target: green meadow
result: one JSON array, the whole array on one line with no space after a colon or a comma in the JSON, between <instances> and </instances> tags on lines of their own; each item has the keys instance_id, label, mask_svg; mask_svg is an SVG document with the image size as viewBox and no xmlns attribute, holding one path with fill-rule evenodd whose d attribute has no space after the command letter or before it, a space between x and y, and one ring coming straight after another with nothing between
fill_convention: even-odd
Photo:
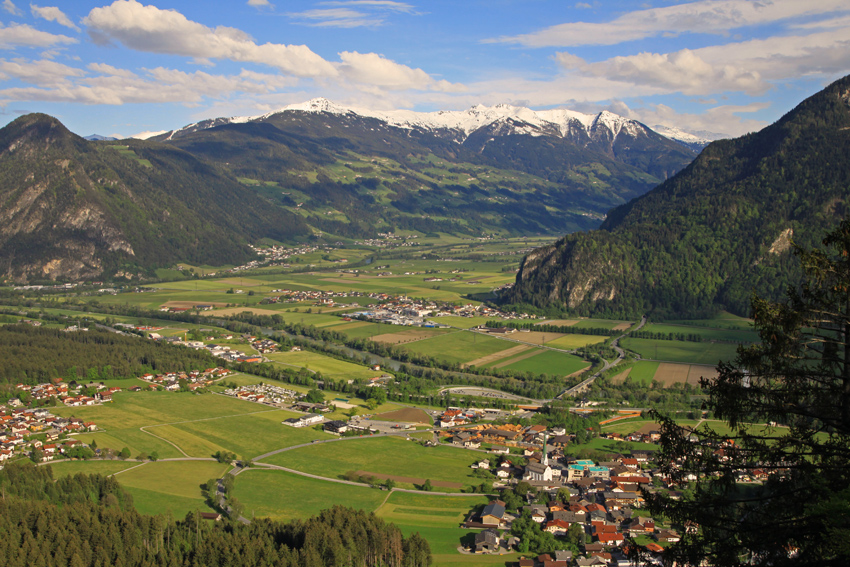
<instances>
[{"instance_id":1,"label":"green meadow","mask_svg":"<svg viewBox=\"0 0 850 567\"><path fill-rule=\"evenodd\" d=\"M736 355L737 344L727 343L693 342L627 338L620 340L620 346L638 353L642 358L654 360L709 365L715 365L721 360L733 360Z\"/></svg>"},{"instance_id":2,"label":"green meadow","mask_svg":"<svg viewBox=\"0 0 850 567\"><path fill-rule=\"evenodd\" d=\"M337 505L370 511L376 510L387 496L387 492L365 486L354 486L309 478L279 470L262 468L258 466L241 473L236 477L235 488L235 497L244 504L246 516L268 517L278 520L304 519L317 514L324 509Z\"/></svg>"},{"instance_id":3,"label":"green meadow","mask_svg":"<svg viewBox=\"0 0 850 567\"><path fill-rule=\"evenodd\" d=\"M395 437L364 437L351 440L313 445L280 453L267 458L266 462L330 478L340 478L348 471L361 471L405 477L460 483L466 486L480 484L480 480L471 475L472 471L469 467L481 454L469 450L448 446L425 447L416 442ZM439 489L448 493L457 489ZM409 485L398 484L403 487L413 487Z\"/></svg>"}]
</instances>

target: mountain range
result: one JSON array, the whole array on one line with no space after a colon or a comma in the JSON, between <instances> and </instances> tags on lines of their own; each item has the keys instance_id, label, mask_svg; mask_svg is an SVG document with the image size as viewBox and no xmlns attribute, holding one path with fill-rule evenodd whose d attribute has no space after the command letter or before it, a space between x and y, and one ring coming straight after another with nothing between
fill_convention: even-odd
<instances>
[{"instance_id":1,"label":"mountain range","mask_svg":"<svg viewBox=\"0 0 850 567\"><path fill-rule=\"evenodd\" d=\"M52 117L29 114L0 129L0 178L6 224L0 230L0 274L13 279L99 278L144 274L179 261L212 264L235 263L251 256L246 244L260 240L289 241L308 238L357 239L399 229L466 234L560 234L597 227L610 208L642 194L687 165L697 152L638 123L609 113L588 115L566 110L537 111L506 105L433 113L359 111L318 99L260 116L207 120L173 131L121 141L75 137Z\"/></svg>"},{"instance_id":2,"label":"mountain range","mask_svg":"<svg viewBox=\"0 0 850 567\"><path fill-rule=\"evenodd\" d=\"M801 273L791 244L809 248L818 247L825 233L850 211L850 77L845 77L804 101L770 127L737 139L716 141L707 146L688 167L644 195L613 209L598 230L568 235L551 245L530 252L522 263L514 288L505 298L506 302L530 305L546 310L567 310L578 314L633 317L652 312L656 318L705 316L721 308L746 315L752 293L772 299L782 298L788 286L798 284Z\"/></svg>"}]
</instances>

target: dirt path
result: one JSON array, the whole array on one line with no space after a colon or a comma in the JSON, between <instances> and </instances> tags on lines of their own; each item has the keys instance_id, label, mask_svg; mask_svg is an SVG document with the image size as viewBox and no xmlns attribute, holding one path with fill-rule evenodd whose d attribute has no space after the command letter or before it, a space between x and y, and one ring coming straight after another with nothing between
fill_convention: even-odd
<instances>
[{"instance_id":1,"label":"dirt path","mask_svg":"<svg viewBox=\"0 0 850 567\"><path fill-rule=\"evenodd\" d=\"M463 367L474 366L480 366L523 352L532 348L532 346L523 344L473 360L462 365Z\"/></svg>"},{"instance_id":2,"label":"dirt path","mask_svg":"<svg viewBox=\"0 0 850 567\"><path fill-rule=\"evenodd\" d=\"M533 351L524 353L520 356L514 358L510 360L506 360L493 365L492 366L493 369L500 368L532 357L540 354L544 352L543 350L539 349L534 349Z\"/></svg>"}]
</instances>

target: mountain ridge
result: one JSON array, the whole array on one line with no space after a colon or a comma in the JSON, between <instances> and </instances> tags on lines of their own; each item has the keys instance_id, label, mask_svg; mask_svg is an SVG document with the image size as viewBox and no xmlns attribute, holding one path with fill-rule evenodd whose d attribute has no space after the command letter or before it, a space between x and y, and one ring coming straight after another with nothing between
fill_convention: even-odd
<instances>
[{"instance_id":1,"label":"mountain ridge","mask_svg":"<svg viewBox=\"0 0 850 567\"><path fill-rule=\"evenodd\" d=\"M773 124L759 132L735 139L712 142L688 167L647 193L613 209L598 230L568 235L552 245L535 250L524 258L513 289L504 298L508 302L529 304L541 309L564 309L581 314L635 316L650 312L658 317L707 315L721 308L746 315L751 293L778 300L789 286L799 283L800 269L790 250L790 240L804 247L816 247L824 231L850 212L850 77L844 77L803 102Z\"/></svg>"}]
</instances>

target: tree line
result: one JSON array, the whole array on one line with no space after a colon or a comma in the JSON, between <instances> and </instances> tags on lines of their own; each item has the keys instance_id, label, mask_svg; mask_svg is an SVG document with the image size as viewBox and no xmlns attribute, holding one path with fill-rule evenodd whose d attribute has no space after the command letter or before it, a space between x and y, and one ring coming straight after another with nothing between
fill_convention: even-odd
<instances>
[{"instance_id":1,"label":"tree line","mask_svg":"<svg viewBox=\"0 0 850 567\"><path fill-rule=\"evenodd\" d=\"M428 567L432 560L428 543L417 533L405 538L399 529L370 513L337 506L309 519L284 523L261 519L246 525L230 522L203 521L199 513L191 512L181 521L166 515L149 516L138 513L132 506L132 498L123 491L117 481L100 475L78 475L55 480L50 467L8 465L0 474L0 558L11 567L43 566L48 567L164 566L255 567L272 565L284 567Z\"/></svg>"}]
</instances>

